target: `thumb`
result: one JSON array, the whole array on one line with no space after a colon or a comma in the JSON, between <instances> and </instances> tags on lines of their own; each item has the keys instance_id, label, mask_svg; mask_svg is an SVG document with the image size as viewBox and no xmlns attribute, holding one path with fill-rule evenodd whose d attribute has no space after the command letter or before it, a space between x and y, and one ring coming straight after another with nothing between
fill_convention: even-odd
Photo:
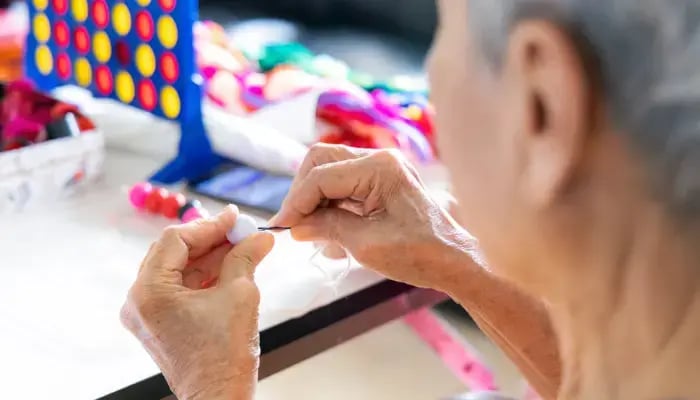
<instances>
[{"instance_id":1,"label":"thumb","mask_svg":"<svg viewBox=\"0 0 700 400\"><path fill-rule=\"evenodd\" d=\"M224 258L219 279L219 283L226 284L232 282L239 278L245 277L251 279L257 266L271 250L274 244L274 238L272 234L263 232L253 234L236 245Z\"/></svg>"},{"instance_id":2,"label":"thumb","mask_svg":"<svg viewBox=\"0 0 700 400\"><path fill-rule=\"evenodd\" d=\"M292 237L296 240L301 241L331 241L336 242L346 248L351 248L362 237L368 222L364 218L345 210L337 208L326 208L322 209L318 209L313 213L306 217L295 226L291 230Z\"/></svg>"}]
</instances>

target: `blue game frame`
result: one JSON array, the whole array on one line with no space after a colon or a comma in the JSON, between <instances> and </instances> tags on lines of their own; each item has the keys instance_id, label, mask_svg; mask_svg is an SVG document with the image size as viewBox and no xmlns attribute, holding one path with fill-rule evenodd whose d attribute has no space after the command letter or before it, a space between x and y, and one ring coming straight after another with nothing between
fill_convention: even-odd
<instances>
[{"instance_id":1,"label":"blue game frame","mask_svg":"<svg viewBox=\"0 0 700 400\"><path fill-rule=\"evenodd\" d=\"M208 174L221 160L214 153L207 136L202 117L202 80L196 65L193 28L198 19L198 0L176 0L173 10L165 13L160 9L159 0L152 0L145 8L135 0L106 0L109 21L106 26L99 27L93 19L92 12L93 1L86 0L88 18L84 19L86 11L77 20L71 8L72 0L62 0L67 8L63 14L53 10L53 0L27 0L30 27L26 41L24 62L25 74L40 90L49 91L59 86L72 84L85 87L97 97L107 97L121 101L117 95L116 84L113 79L114 90L109 93L102 93L97 86L94 72L98 65L105 65L111 72L114 80L118 71L124 71L130 75L136 88L139 79L150 79L158 93L167 84L174 88L180 99L180 111L178 115L168 118L160 108L160 100L151 112L154 116L177 121L180 126L180 138L177 157L153 175L151 181L168 184L184 180L192 180ZM82 56L91 67L92 79L87 86L78 84L74 72L67 76L59 76L56 60L60 53L68 54L72 71L75 67L75 61ZM151 77L143 77L136 66L134 53L138 45L148 43L156 57L156 69ZM177 28L178 38L173 48L167 49L158 39L157 19L163 14L170 14ZM173 82L167 82L160 74L157 59L166 50L174 54L179 64L178 78ZM146 10L153 18L153 38L147 43L138 38L133 16L140 10ZM122 36L115 29L112 19L112 10L120 3L129 8L131 24L127 34ZM107 34L111 45L111 56L107 62L100 63L92 46L93 37L98 30ZM73 41L74 30L81 26L86 28L90 39L88 52L80 52ZM34 32L33 23L37 16L46 21L41 13L48 18L51 33L48 40L43 36L41 43ZM50 72L40 70L36 58L38 47L50 50L53 65ZM59 19L69 27L70 37L68 44L58 44L54 37L54 28ZM116 52L117 43L127 46L131 53L130 60L126 63L119 61ZM139 104L138 92L135 88L133 100L125 104L144 109Z\"/></svg>"}]
</instances>

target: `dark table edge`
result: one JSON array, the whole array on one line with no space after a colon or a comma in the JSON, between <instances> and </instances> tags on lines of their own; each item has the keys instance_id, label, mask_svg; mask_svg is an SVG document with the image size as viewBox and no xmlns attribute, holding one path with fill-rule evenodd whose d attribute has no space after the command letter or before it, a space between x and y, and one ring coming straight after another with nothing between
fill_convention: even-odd
<instances>
[{"instance_id":1,"label":"dark table edge","mask_svg":"<svg viewBox=\"0 0 700 400\"><path fill-rule=\"evenodd\" d=\"M301 317L293 319L261 332L261 353L260 380L377 327L423 307L432 306L448 299L444 294L391 281L383 281L372 286L317 309ZM162 374L158 374L100 398L100 400L128 400L132 399L147 400L160 400L172 394Z\"/></svg>"}]
</instances>

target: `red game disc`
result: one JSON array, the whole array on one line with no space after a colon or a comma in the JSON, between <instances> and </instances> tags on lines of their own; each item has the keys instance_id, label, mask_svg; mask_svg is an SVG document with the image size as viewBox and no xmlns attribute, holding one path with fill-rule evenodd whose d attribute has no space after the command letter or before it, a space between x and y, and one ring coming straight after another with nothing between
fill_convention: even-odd
<instances>
[{"instance_id":1,"label":"red game disc","mask_svg":"<svg viewBox=\"0 0 700 400\"><path fill-rule=\"evenodd\" d=\"M112 92L114 83L112 73L106 65L101 65L96 68L95 75L96 86L100 93L104 95L108 95Z\"/></svg>"},{"instance_id":2,"label":"red game disc","mask_svg":"<svg viewBox=\"0 0 700 400\"><path fill-rule=\"evenodd\" d=\"M61 20L54 25L54 37L56 42L59 46L66 47L70 44L70 33L68 25L65 21Z\"/></svg>"},{"instance_id":3,"label":"red game disc","mask_svg":"<svg viewBox=\"0 0 700 400\"><path fill-rule=\"evenodd\" d=\"M159 69L161 74L165 80L169 83L174 83L178 79L179 75L179 67L177 59L173 53L166 51L161 55L159 65Z\"/></svg>"},{"instance_id":4,"label":"red game disc","mask_svg":"<svg viewBox=\"0 0 700 400\"><path fill-rule=\"evenodd\" d=\"M167 12L171 12L175 9L176 5L176 0L159 0L158 2L163 11Z\"/></svg>"},{"instance_id":5,"label":"red game disc","mask_svg":"<svg viewBox=\"0 0 700 400\"><path fill-rule=\"evenodd\" d=\"M148 111L154 110L156 106L157 100L156 88L152 81L148 80L141 80L138 85L137 94L139 102L144 109Z\"/></svg>"},{"instance_id":6,"label":"red game disc","mask_svg":"<svg viewBox=\"0 0 700 400\"><path fill-rule=\"evenodd\" d=\"M154 27L154 22L149 12L145 10L141 10L136 15L136 30L138 35L140 39L146 42L150 41L153 37L155 28Z\"/></svg>"},{"instance_id":7,"label":"red game disc","mask_svg":"<svg viewBox=\"0 0 700 400\"><path fill-rule=\"evenodd\" d=\"M89 53L90 47L90 39L89 34L85 26L78 26L74 32L74 43L76 48L80 53L85 54Z\"/></svg>"},{"instance_id":8,"label":"red game disc","mask_svg":"<svg viewBox=\"0 0 700 400\"><path fill-rule=\"evenodd\" d=\"M91 6L91 12L93 20L95 24L98 28L102 29L106 28L109 23L109 9L106 0L94 0Z\"/></svg>"},{"instance_id":9,"label":"red game disc","mask_svg":"<svg viewBox=\"0 0 700 400\"><path fill-rule=\"evenodd\" d=\"M115 48L116 58L122 66L126 66L130 64L131 60L131 52L128 45L125 41L121 40L117 42Z\"/></svg>"},{"instance_id":10,"label":"red game disc","mask_svg":"<svg viewBox=\"0 0 700 400\"><path fill-rule=\"evenodd\" d=\"M52 0L52 6L54 10L57 14L61 15L65 14L68 10L68 0Z\"/></svg>"},{"instance_id":11,"label":"red game disc","mask_svg":"<svg viewBox=\"0 0 700 400\"><path fill-rule=\"evenodd\" d=\"M61 79L66 80L71 76L72 64L69 56L65 53L62 53L57 56L56 62L56 66L58 75Z\"/></svg>"}]
</instances>

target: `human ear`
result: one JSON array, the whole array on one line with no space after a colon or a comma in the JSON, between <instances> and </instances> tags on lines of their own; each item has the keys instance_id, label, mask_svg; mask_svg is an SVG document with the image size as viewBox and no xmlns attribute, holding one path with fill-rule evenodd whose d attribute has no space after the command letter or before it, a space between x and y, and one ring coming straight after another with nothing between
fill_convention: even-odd
<instances>
[{"instance_id":1,"label":"human ear","mask_svg":"<svg viewBox=\"0 0 700 400\"><path fill-rule=\"evenodd\" d=\"M554 201L572 182L581 166L587 137L592 133L593 93L592 86L580 52L571 36L554 23L542 20L526 20L518 24L511 33L505 61L505 70L512 75L517 97L515 104L521 109L521 126L517 133L520 137L516 141L521 148L517 151L523 156L520 165L525 195L534 203L544 206Z\"/></svg>"}]
</instances>

